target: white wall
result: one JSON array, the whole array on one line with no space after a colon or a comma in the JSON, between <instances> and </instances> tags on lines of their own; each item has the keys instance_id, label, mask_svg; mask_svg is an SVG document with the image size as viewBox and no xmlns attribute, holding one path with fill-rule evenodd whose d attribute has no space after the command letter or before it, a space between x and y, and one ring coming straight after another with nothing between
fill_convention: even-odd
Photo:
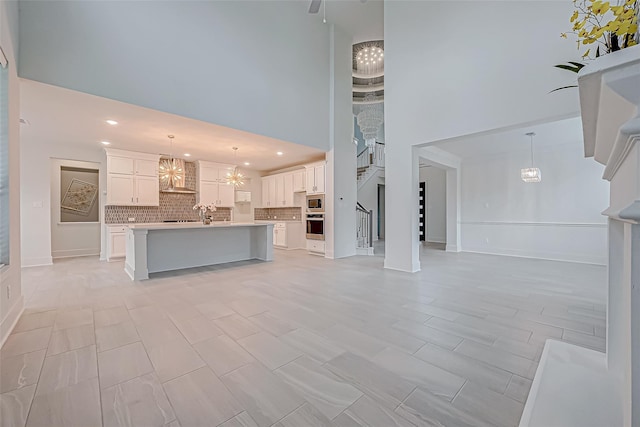
<instances>
[{"instance_id":1,"label":"white wall","mask_svg":"<svg viewBox=\"0 0 640 427\"><path fill-rule=\"evenodd\" d=\"M530 164L529 151L523 150L497 155L463 160L461 173L462 225L462 251L468 251L581 262L606 264L607 234L606 222L601 213L607 206L609 194L607 183L601 179L603 167L589 159L584 159L580 140L569 144L558 140L558 145L542 147L536 150L535 166L541 168L542 182L526 184L520 178L520 169Z\"/></svg>"},{"instance_id":2,"label":"white wall","mask_svg":"<svg viewBox=\"0 0 640 427\"><path fill-rule=\"evenodd\" d=\"M329 150L329 28L315 15L308 14L308 1L265 1L139 2L135 1L45 2L21 3L20 19L22 28L20 75L30 79L263 135L325 150Z\"/></svg>"},{"instance_id":3,"label":"white wall","mask_svg":"<svg viewBox=\"0 0 640 427\"><path fill-rule=\"evenodd\" d=\"M9 145L9 203L10 239L9 247L10 255L9 265L0 268L0 346L4 343L23 310L24 302L21 285L20 225L20 132L19 115L20 109L19 86L16 65L16 52L18 48L18 5L16 1L1 1L0 6L0 46L8 60L8 88L9 92L8 129L2 129L3 137L8 137Z\"/></svg>"},{"instance_id":4,"label":"white wall","mask_svg":"<svg viewBox=\"0 0 640 427\"><path fill-rule=\"evenodd\" d=\"M329 106L330 124L330 149L327 154L326 173L326 191L325 200L326 204L325 225L326 247L325 256L329 258L341 258L356 255L356 205L357 193L356 170L356 147L353 143L352 100L352 52L351 37L332 24L330 34L330 102Z\"/></svg>"},{"instance_id":5,"label":"white wall","mask_svg":"<svg viewBox=\"0 0 640 427\"><path fill-rule=\"evenodd\" d=\"M554 68L554 64L580 58L575 44L560 38L559 34L570 29L571 2L520 1L515 2L390 1L385 3L385 114L387 209L386 267L409 271L419 269L417 242L414 233L418 212L413 201L417 188L414 153L411 146L528 122L541 121L578 113L578 97L575 91L548 92L554 88L571 82L575 76Z\"/></svg>"},{"instance_id":6,"label":"white wall","mask_svg":"<svg viewBox=\"0 0 640 427\"><path fill-rule=\"evenodd\" d=\"M62 140L54 135L46 142L33 137L28 126L23 126L21 134L20 155L21 173L20 200L22 225L21 234L22 248L22 266L48 265L52 263L51 222L51 159L55 158L60 159L93 162L100 164L100 181L105 183L106 171L106 156L102 147L84 147L76 141ZM107 189L103 186L101 190L100 199L101 212L104 212L105 197L103 190ZM102 244L100 249L104 254L104 248Z\"/></svg>"}]
</instances>

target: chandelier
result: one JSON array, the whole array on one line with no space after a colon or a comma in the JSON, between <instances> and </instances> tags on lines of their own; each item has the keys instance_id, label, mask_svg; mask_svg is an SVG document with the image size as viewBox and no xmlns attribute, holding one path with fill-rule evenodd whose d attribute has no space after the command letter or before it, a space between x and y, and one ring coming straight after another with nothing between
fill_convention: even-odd
<instances>
[{"instance_id":1,"label":"chandelier","mask_svg":"<svg viewBox=\"0 0 640 427\"><path fill-rule=\"evenodd\" d=\"M380 43L372 42L374 43L367 43L359 45L359 51L355 54L356 70L361 73L368 74L376 74L384 71L384 51Z\"/></svg>"},{"instance_id":2,"label":"chandelier","mask_svg":"<svg viewBox=\"0 0 640 427\"><path fill-rule=\"evenodd\" d=\"M384 117L381 103L376 103L376 95L372 92L368 92L364 98L364 103L359 114L357 116L357 122L366 144L370 148L374 146L378 130L384 121Z\"/></svg>"},{"instance_id":3,"label":"chandelier","mask_svg":"<svg viewBox=\"0 0 640 427\"><path fill-rule=\"evenodd\" d=\"M541 182L541 172L539 168L534 168L533 145L533 138L536 134L534 132L530 132L525 134L530 137L531 168L521 168L521 178L524 182L529 183L534 183Z\"/></svg>"},{"instance_id":4,"label":"chandelier","mask_svg":"<svg viewBox=\"0 0 640 427\"><path fill-rule=\"evenodd\" d=\"M237 187L244 185L244 175L238 171L237 166L235 166L232 172L228 172L226 176L227 184ZM238 148L233 146L234 154L234 162L236 162L237 156L237 152Z\"/></svg>"},{"instance_id":5,"label":"chandelier","mask_svg":"<svg viewBox=\"0 0 640 427\"><path fill-rule=\"evenodd\" d=\"M168 183L169 189L173 189L176 187L181 187L184 179L184 161L181 159L174 159L172 153L172 147L174 135L168 135L170 142L170 157L167 159L162 159L159 166L160 178L163 183Z\"/></svg>"}]
</instances>

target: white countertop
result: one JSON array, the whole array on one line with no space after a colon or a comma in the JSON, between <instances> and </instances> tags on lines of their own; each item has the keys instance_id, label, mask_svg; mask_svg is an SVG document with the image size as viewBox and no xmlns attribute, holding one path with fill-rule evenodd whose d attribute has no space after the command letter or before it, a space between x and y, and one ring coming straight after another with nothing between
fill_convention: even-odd
<instances>
[{"instance_id":1,"label":"white countertop","mask_svg":"<svg viewBox=\"0 0 640 427\"><path fill-rule=\"evenodd\" d=\"M151 230L174 229L212 228L233 227L253 227L270 225L271 223L240 222L220 221L216 221L209 224L203 224L200 222L167 223L139 223L127 225L131 229L144 229Z\"/></svg>"}]
</instances>

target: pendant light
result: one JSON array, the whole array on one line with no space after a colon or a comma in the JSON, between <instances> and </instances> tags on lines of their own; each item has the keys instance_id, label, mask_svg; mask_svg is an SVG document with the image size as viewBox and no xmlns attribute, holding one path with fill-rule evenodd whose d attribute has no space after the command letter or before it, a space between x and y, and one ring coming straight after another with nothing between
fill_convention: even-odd
<instances>
[{"instance_id":1,"label":"pendant light","mask_svg":"<svg viewBox=\"0 0 640 427\"><path fill-rule=\"evenodd\" d=\"M160 177L163 182L168 183L169 190L173 190L175 187L179 187L184 177L184 173L183 162L173 158L172 147L174 135L168 135L170 143L170 158L161 160L159 168L160 173Z\"/></svg>"},{"instance_id":2,"label":"pendant light","mask_svg":"<svg viewBox=\"0 0 640 427\"><path fill-rule=\"evenodd\" d=\"M536 134L533 132L529 132L525 134L530 137L531 167L527 168L521 168L521 179L526 183L534 183L541 182L541 172L539 168L534 167L533 144L533 138Z\"/></svg>"},{"instance_id":3,"label":"pendant light","mask_svg":"<svg viewBox=\"0 0 640 427\"><path fill-rule=\"evenodd\" d=\"M238 171L237 166L235 166L232 172L227 173L226 177L227 181L227 184L237 187L244 185L244 175ZM234 163L237 163L237 153L238 147L233 147L234 153Z\"/></svg>"}]
</instances>

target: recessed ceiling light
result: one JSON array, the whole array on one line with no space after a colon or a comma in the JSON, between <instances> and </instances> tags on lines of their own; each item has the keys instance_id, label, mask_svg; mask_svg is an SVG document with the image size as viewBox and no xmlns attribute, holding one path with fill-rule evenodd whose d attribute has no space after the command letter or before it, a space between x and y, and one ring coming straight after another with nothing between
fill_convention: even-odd
<instances>
[{"instance_id":1,"label":"recessed ceiling light","mask_svg":"<svg viewBox=\"0 0 640 427\"><path fill-rule=\"evenodd\" d=\"M117 125L118 123L117 121L109 119L110 120L106 120L106 124L107 123L111 125Z\"/></svg>"},{"instance_id":2,"label":"recessed ceiling light","mask_svg":"<svg viewBox=\"0 0 640 427\"><path fill-rule=\"evenodd\" d=\"M101 144L106 145L110 145L111 143L107 141L101 141Z\"/></svg>"},{"instance_id":3,"label":"recessed ceiling light","mask_svg":"<svg viewBox=\"0 0 640 427\"><path fill-rule=\"evenodd\" d=\"M279 156L282 156L284 153L280 151L279 150L276 154Z\"/></svg>"},{"instance_id":4,"label":"recessed ceiling light","mask_svg":"<svg viewBox=\"0 0 640 427\"><path fill-rule=\"evenodd\" d=\"M244 162L245 167L246 166L249 166L250 164L250 162Z\"/></svg>"},{"instance_id":5,"label":"recessed ceiling light","mask_svg":"<svg viewBox=\"0 0 640 427\"><path fill-rule=\"evenodd\" d=\"M189 153L184 153L185 158L186 157L190 157L192 155Z\"/></svg>"}]
</instances>

